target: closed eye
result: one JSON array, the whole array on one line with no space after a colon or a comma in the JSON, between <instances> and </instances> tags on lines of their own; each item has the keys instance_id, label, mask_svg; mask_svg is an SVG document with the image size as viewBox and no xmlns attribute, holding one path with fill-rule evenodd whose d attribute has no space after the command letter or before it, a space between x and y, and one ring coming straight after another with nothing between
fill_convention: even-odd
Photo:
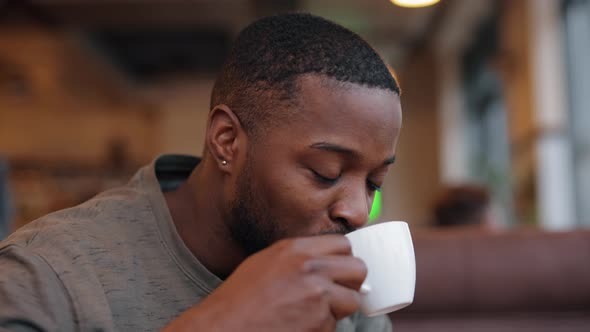
<instances>
[{"instance_id":1,"label":"closed eye","mask_svg":"<svg viewBox=\"0 0 590 332\"><path fill-rule=\"evenodd\" d=\"M310 169L314 176L316 180L322 184L328 185L332 185L336 183L340 178L340 175L334 178L327 177L322 175L316 171L312 169Z\"/></svg>"}]
</instances>

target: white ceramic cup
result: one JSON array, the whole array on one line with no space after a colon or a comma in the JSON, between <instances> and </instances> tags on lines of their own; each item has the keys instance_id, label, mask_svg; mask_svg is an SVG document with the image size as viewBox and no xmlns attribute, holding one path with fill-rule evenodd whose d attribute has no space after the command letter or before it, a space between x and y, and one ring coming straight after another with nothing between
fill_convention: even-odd
<instances>
[{"instance_id":1,"label":"white ceramic cup","mask_svg":"<svg viewBox=\"0 0 590 332\"><path fill-rule=\"evenodd\" d=\"M389 313L404 308L413 302L415 286L415 258L413 246L408 224L402 221L389 221L365 227L357 230L346 235L351 243L353 255L363 260L367 266L368 274L361 288L361 311L368 316L375 316Z\"/></svg>"}]
</instances>

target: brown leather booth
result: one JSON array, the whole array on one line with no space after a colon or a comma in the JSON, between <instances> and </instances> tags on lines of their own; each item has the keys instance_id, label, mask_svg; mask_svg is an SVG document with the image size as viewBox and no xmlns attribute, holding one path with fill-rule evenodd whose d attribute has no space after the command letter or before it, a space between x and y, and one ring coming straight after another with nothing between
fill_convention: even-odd
<instances>
[{"instance_id":1,"label":"brown leather booth","mask_svg":"<svg viewBox=\"0 0 590 332\"><path fill-rule=\"evenodd\" d=\"M529 230L500 233L489 233L469 231L441 231L413 234L417 267L416 294L412 306L391 314L395 332L424 331L444 332L449 331L590 331L590 231L582 231L553 233Z\"/></svg>"}]
</instances>

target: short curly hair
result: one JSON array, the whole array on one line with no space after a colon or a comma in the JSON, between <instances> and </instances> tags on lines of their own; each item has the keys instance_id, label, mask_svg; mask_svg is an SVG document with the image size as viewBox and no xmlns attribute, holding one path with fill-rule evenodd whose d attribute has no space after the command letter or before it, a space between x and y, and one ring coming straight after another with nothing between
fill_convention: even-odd
<instances>
[{"instance_id":1,"label":"short curly hair","mask_svg":"<svg viewBox=\"0 0 590 332\"><path fill-rule=\"evenodd\" d=\"M298 89L296 77L306 74L316 74L331 78L341 82L352 83L372 88L386 89L400 94L399 85L381 58L370 45L355 33L337 24L317 16L301 13L289 13L262 18L247 26L236 39L225 61L212 92L210 109L220 104L227 104L238 117L247 132L251 133L264 126L262 124L284 119L287 115L280 111L279 103L295 105Z\"/></svg>"}]
</instances>

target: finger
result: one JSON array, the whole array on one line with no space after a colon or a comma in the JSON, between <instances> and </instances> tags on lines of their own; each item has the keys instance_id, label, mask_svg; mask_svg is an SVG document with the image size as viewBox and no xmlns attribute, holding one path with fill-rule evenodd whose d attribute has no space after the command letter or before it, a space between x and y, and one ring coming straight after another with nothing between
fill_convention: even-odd
<instances>
[{"instance_id":1,"label":"finger","mask_svg":"<svg viewBox=\"0 0 590 332\"><path fill-rule=\"evenodd\" d=\"M332 283L326 287L328 287L328 300L331 312L335 319L339 320L348 316L349 316L359 310L361 301L360 294L356 291L340 285Z\"/></svg>"},{"instance_id":2,"label":"finger","mask_svg":"<svg viewBox=\"0 0 590 332\"><path fill-rule=\"evenodd\" d=\"M326 278L339 285L358 291L367 276L367 268L364 262L360 259L352 256L332 255L313 258L305 262L308 273L314 273Z\"/></svg>"},{"instance_id":3,"label":"finger","mask_svg":"<svg viewBox=\"0 0 590 332\"><path fill-rule=\"evenodd\" d=\"M345 236L337 234L331 234L329 235L325 235L309 237L291 239L291 244L295 250L308 253L314 255L352 255L352 250L350 242Z\"/></svg>"}]
</instances>

